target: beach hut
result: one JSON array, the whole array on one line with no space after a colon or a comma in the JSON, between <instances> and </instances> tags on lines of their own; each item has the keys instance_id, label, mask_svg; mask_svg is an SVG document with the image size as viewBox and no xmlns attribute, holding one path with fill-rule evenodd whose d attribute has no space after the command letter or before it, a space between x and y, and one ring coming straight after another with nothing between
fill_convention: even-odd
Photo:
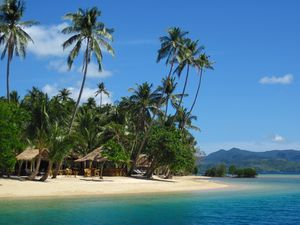
<instances>
[{"instance_id":1,"label":"beach hut","mask_svg":"<svg viewBox=\"0 0 300 225\"><path fill-rule=\"evenodd\" d=\"M40 153L40 150L38 149L32 148L28 148L23 151L23 152L16 156L16 158L19 162L19 168L18 175L22 174L21 173L23 163L25 160L25 167L24 169L26 174L31 174L33 171L34 170L37 159ZM46 161L48 161L48 151L47 149L43 149L41 154L41 160L45 162ZM43 168L43 166L39 167L42 168ZM30 169L29 167L30 165Z\"/></svg>"},{"instance_id":2,"label":"beach hut","mask_svg":"<svg viewBox=\"0 0 300 225\"><path fill-rule=\"evenodd\" d=\"M90 162L90 168L88 169L85 168L84 171L84 175L86 176L90 176L92 175L92 171L91 167L93 162L100 163L100 168L99 175L102 180L103 168L104 163L107 161L107 158L102 156L102 151L103 151L101 147L97 148L85 156L74 161L77 162ZM97 173L97 169L95 172Z\"/></svg>"}]
</instances>

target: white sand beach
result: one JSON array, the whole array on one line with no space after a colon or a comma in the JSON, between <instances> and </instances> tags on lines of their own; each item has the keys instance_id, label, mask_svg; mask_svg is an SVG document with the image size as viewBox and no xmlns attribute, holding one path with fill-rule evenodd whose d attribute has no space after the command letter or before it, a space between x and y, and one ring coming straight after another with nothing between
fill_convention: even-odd
<instances>
[{"instance_id":1,"label":"white sand beach","mask_svg":"<svg viewBox=\"0 0 300 225\"><path fill-rule=\"evenodd\" d=\"M92 178L87 178L79 176L75 177L70 177L60 176L56 179L49 179L45 182L33 181L23 181L16 179L0 179L0 198L24 198L29 197L74 196L103 195L119 195L149 193L154 193L183 192L204 190L208 190L229 188L231 186L224 184L215 182L206 177L193 176L175 177L170 180L166 180L155 177L151 180L126 177L106 177L102 180L96 177Z\"/></svg>"}]
</instances>

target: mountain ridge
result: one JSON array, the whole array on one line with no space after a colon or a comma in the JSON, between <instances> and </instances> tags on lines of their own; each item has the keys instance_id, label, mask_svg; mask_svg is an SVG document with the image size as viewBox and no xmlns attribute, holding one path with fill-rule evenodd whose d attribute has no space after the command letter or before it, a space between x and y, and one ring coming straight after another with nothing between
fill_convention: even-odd
<instances>
[{"instance_id":1,"label":"mountain ridge","mask_svg":"<svg viewBox=\"0 0 300 225\"><path fill-rule=\"evenodd\" d=\"M225 164L226 166L235 165L238 167L251 167L255 168L258 172L300 172L300 150L289 149L285 150L274 150L259 152L244 150L237 148L232 148L228 150L221 149L206 156L202 162L201 169L204 170L210 167L220 164Z\"/></svg>"}]
</instances>

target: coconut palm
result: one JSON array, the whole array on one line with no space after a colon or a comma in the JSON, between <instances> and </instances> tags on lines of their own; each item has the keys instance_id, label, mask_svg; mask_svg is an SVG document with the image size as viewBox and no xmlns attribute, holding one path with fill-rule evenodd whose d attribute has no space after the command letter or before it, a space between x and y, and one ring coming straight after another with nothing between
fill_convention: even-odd
<instances>
[{"instance_id":1,"label":"coconut palm","mask_svg":"<svg viewBox=\"0 0 300 225\"><path fill-rule=\"evenodd\" d=\"M152 91L153 85L146 82L140 85L139 86L138 84L136 88L131 88L129 89L133 94L129 97L131 110L133 114L134 116L135 114L135 120L137 123L137 128L138 126L139 131L144 132L146 131L152 120L151 115L159 113L158 111L157 104L161 97L161 94L156 90Z\"/></svg>"},{"instance_id":2,"label":"coconut palm","mask_svg":"<svg viewBox=\"0 0 300 225\"><path fill-rule=\"evenodd\" d=\"M184 85L181 97L179 103L179 107L181 106L183 98L184 97L188 81L190 69L191 65L193 68L195 65L195 60L196 56L200 53L203 48L204 47L198 47L198 41L192 41L190 38L185 39L185 44L183 48L181 48L179 52L177 58L179 63L175 71L180 79L182 72L186 67L186 73Z\"/></svg>"},{"instance_id":3,"label":"coconut palm","mask_svg":"<svg viewBox=\"0 0 300 225\"><path fill-rule=\"evenodd\" d=\"M97 84L97 88L98 88L96 92L95 93L96 98L98 95L100 95L100 107L102 106L103 94L104 94L109 97L110 95L108 91L107 91L103 82Z\"/></svg>"},{"instance_id":4,"label":"coconut palm","mask_svg":"<svg viewBox=\"0 0 300 225\"><path fill-rule=\"evenodd\" d=\"M79 94L72 117L71 122L69 128L69 133L71 130L73 125L80 101L85 83L89 63L90 63L92 54L94 55L97 61L98 65L98 70L102 72L102 48L105 48L110 54L114 55L114 51L110 43L114 37L112 37L113 29L109 29L105 27L104 23L96 21L101 14L97 7L92 7L94 8L84 10L80 9L75 13L69 13L65 15L65 19L71 20L71 25L63 29L61 33L68 34L73 34L70 38L63 43L63 50L73 45L73 49L71 50L67 61L70 70L76 57L79 55L82 45L86 45L84 52L84 59L82 68L83 74L83 78Z\"/></svg>"},{"instance_id":5,"label":"coconut palm","mask_svg":"<svg viewBox=\"0 0 300 225\"><path fill-rule=\"evenodd\" d=\"M20 97L17 91L13 90L15 91L10 92L10 100L18 105L20 102Z\"/></svg>"},{"instance_id":6,"label":"coconut palm","mask_svg":"<svg viewBox=\"0 0 300 225\"><path fill-rule=\"evenodd\" d=\"M0 30L1 34L0 39L0 44L4 44L4 48L1 57L2 61L7 54L6 78L7 98L10 102L10 84L9 80L10 76L10 64L13 58L14 53L16 56L25 57L26 55L26 48L29 41L33 42L32 38L25 32L24 28L37 24L37 22L33 21L21 21L25 9L23 0L4 0L3 4L0 7Z\"/></svg>"},{"instance_id":7,"label":"coconut palm","mask_svg":"<svg viewBox=\"0 0 300 225\"><path fill-rule=\"evenodd\" d=\"M184 37L189 33L184 31L183 31L178 27L171 27L168 31L168 32L167 36L164 36L160 37L161 46L159 50L158 51L157 62L159 62L163 59L166 58L166 63L167 67L170 63L170 69L166 79L170 79L171 76L173 71L173 68L176 62L177 55L181 47L183 46L184 42ZM138 152L141 152L144 147L154 121L154 118L156 114L154 113L152 117L152 120L148 130L147 131L144 136L139 148ZM164 98L165 90L163 90L162 93L161 97L158 102L157 107L158 109L162 105ZM132 167L129 173L130 174L131 174L134 168Z\"/></svg>"},{"instance_id":8,"label":"coconut palm","mask_svg":"<svg viewBox=\"0 0 300 225\"><path fill-rule=\"evenodd\" d=\"M189 111L189 113L190 115L195 105L197 98L199 94L200 87L202 82L203 73L205 69L213 69L212 64L212 63L209 59L209 58L210 57L203 53L204 54L200 54L198 58L195 59L195 66L197 67L198 71L199 79L197 88L195 96L191 107Z\"/></svg>"},{"instance_id":9,"label":"coconut palm","mask_svg":"<svg viewBox=\"0 0 300 225\"><path fill-rule=\"evenodd\" d=\"M158 90L161 91L165 90L165 94L166 94L164 102L165 102L166 106L164 114L164 118L166 119L168 115L168 110L169 102L171 102L172 106L175 107L179 100L181 95L179 94L174 94L175 88L176 90L177 82L175 82L175 77L173 77L168 79L163 78L162 81L162 86L159 87Z\"/></svg>"},{"instance_id":10,"label":"coconut palm","mask_svg":"<svg viewBox=\"0 0 300 225\"><path fill-rule=\"evenodd\" d=\"M171 65L170 70L168 77L172 74L173 67L176 61L176 59L178 52L183 45L184 43L184 39L188 32L183 31L178 27L172 27L168 29L168 34L169 35L160 37L161 47L158 51L157 62L159 62L163 59L166 58L166 63L167 67L169 64Z\"/></svg>"},{"instance_id":11,"label":"coconut palm","mask_svg":"<svg viewBox=\"0 0 300 225\"><path fill-rule=\"evenodd\" d=\"M200 129L192 124L193 121L198 119L196 118L198 117L189 114L188 110L187 108L179 107L175 116L175 122L179 123L178 124L178 128L182 131L186 131L187 129L191 129L199 131Z\"/></svg>"}]
</instances>

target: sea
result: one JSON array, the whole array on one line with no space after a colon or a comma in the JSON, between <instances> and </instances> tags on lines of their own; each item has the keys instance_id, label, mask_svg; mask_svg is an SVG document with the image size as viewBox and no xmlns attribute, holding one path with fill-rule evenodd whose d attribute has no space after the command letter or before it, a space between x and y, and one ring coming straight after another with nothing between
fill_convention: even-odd
<instances>
[{"instance_id":1,"label":"sea","mask_svg":"<svg viewBox=\"0 0 300 225\"><path fill-rule=\"evenodd\" d=\"M282 174L278 175L273 174L271 175L260 175L256 178L247 179L237 178L226 178L212 179L216 182L229 184L230 188L219 190L202 191L185 193L167 194L158 194L94 197L20 199L16 200L8 199L0 199L0 224L7 225L13 224L20 225L75 225L79 224L86 225L133 225L137 224L146 225L206 225L210 224L217 225L300 225L300 175L286 175Z\"/></svg>"}]
</instances>

